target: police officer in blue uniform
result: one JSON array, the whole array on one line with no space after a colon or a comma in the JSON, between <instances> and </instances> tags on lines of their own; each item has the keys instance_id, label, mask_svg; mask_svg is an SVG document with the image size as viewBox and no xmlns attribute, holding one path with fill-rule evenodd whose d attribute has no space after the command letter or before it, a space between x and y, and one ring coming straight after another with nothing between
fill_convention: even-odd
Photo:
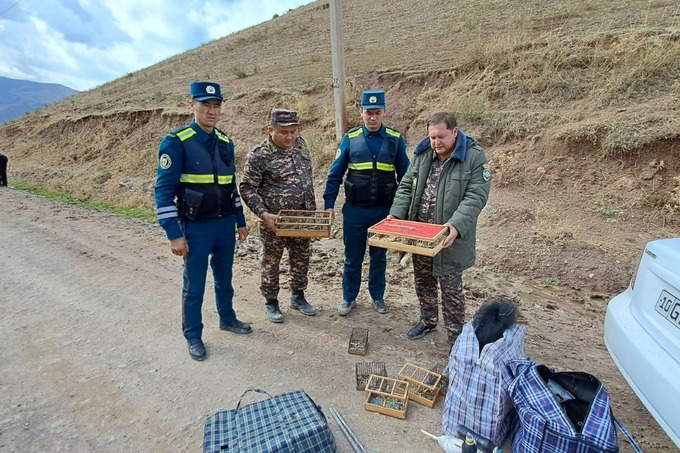
<instances>
[{"instance_id":1,"label":"police officer in blue uniform","mask_svg":"<svg viewBox=\"0 0 680 453\"><path fill-rule=\"evenodd\" d=\"M201 311L209 263L213 272L217 309L220 320L220 329L246 335L252 331L250 325L237 319L233 306L232 269L236 236L241 241L246 240L248 233L242 206L236 185L234 143L215 126L220 117L223 100L219 84L209 82L193 82L190 89L191 97L189 102L194 118L190 125L177 128L165 136L160 145L155 196L158 220L169 238L172 253L184 259L182 299L182 326L191 358L200 361L206 359L206 350L202 338L203 323Z\"/></svg>"},{"instance_id":2,"label":"police officer in blue uniform","mask_svg":"<svg viewBox=\"0 0 680 453\"><path fill-rule=\"evenodd\" d=\"M363 126L352 129L343 137L327 178L326 188L323 197L326 210L333 210L344 176L345 203L342 208L343 218L343 239L345 247L345 256L343 276L343 300L338 309L339 315L346 316L355 305L361 284L361 271L367 243L367 229L387 217L398 183L407 170L409 163L404 139L399 132L382 124L385 113L385 92L381 90L367 90L362 93L361 112ZM370 246L369 251L370 259L368 281L368 287L374 308L379 314L387 313L388 309L384 300L386 263L386 249Z\"/></svg>"}]
</instances>

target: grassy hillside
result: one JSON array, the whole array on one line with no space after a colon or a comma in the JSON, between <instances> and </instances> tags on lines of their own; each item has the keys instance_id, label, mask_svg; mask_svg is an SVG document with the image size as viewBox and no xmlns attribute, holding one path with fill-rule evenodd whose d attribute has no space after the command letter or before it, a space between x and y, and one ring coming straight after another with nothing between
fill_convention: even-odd
<instances>
[{"instance_id":1,"label":"grassy hillside","mask_svg":"<svg viewBox=\"0 0 680 453\"><path fill-rule=\"evenodd\" d=\"M620 1L604 0L534 1L504 0L469 0L465 1L345 0L344 23L350 122L357 123L356 102L361 89L382 88L388 91L388 122L405 134L411 147L424 135L424 121L432 112L443 109L457 111L464 129L482 142L492 157L497 185L523 187L597 186L601 189L589 192L591 206L600 201L617 209L634 205L661 223L676 222L680 208L678 143L680 129L680 4L671 0ZM0 127L0 149L10 156L12 179L77 196L133 207L151 208L157 145L169 128L187 121L186 90L191 80L206 79L222 82L228 98L220 127L236 139L238 157L241 163L247 150L262 139L268 111L274 106L288 106L302 112L304 137L314 146L317 176L322 179L335 150L328 11L317 1L252 28L228 36L73 97ZM638 177L622 182L621 171L632 170ZM601 175L590 174L603 165L607 169Z\"/></svg>"}]
</instances>

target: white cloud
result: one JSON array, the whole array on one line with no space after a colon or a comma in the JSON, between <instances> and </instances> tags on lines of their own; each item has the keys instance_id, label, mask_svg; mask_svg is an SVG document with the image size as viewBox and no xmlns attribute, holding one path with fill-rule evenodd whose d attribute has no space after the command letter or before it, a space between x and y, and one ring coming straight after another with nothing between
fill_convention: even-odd
<instances>
[{"instance_id":1,"label":"white cloud","mask_svg":"<svg viewBox=\"0 0 680 453\"><path fill-rule=\"evenodd\" d=\"M194 0L170 2L166 0L24 0L0 16L0 76L50 83L58 83L80 90L86 90L158 62L234 32L265 21L288 10L311 2L312 0ZM9 6L8 0L0 0L0 12Z\"/></svg>"}]
</instances>

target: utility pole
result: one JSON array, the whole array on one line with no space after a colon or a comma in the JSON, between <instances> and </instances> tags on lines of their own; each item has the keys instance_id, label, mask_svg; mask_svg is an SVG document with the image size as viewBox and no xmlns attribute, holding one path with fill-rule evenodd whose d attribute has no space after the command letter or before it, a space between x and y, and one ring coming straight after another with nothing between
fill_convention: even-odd
<instances>
[{"instance_id":1,"label":"utility pole","mask_svg":"<svg viewBox=\"0 0 680 453\"><path fill-rule=\"evenodd\" d=\"M341 140L347 125L347 118L345 96L345 88L344 51L343 22L342 24L342 0L330 0L330 25L331 39L333 82L335 110L336 136L337 140Z\"/></svg>"}]
</instances>

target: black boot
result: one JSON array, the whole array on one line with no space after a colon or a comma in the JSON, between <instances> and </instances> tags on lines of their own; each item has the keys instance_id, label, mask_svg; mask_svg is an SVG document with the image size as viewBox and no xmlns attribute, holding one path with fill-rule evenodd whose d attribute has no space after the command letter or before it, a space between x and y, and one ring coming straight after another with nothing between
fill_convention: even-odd
<instances>
[{"instance_id":1,"label":"black boot","mask_svg":"<svg viewBox=\"0 0 680 453\"><path fill-rule=\"evenodd\" d=\"M305 299L303 290L293 290L292 293L290 303L292 308L300 311L304 314L308 316L312 316L316 315L316 309Z\"/></svg>"},{"instance_id":2,"label":"black boot","mask_svg":"<svg viewBox=\"0 0 680 453\"><path fill-rule=\"evenodd\" d=\"M269 320L274 323L283 323L283 316L279 308L279 303L278 299L274 298L275 299L266 299L265 307L266 309L266 314Z\"/></svg>"}]
</instances>

